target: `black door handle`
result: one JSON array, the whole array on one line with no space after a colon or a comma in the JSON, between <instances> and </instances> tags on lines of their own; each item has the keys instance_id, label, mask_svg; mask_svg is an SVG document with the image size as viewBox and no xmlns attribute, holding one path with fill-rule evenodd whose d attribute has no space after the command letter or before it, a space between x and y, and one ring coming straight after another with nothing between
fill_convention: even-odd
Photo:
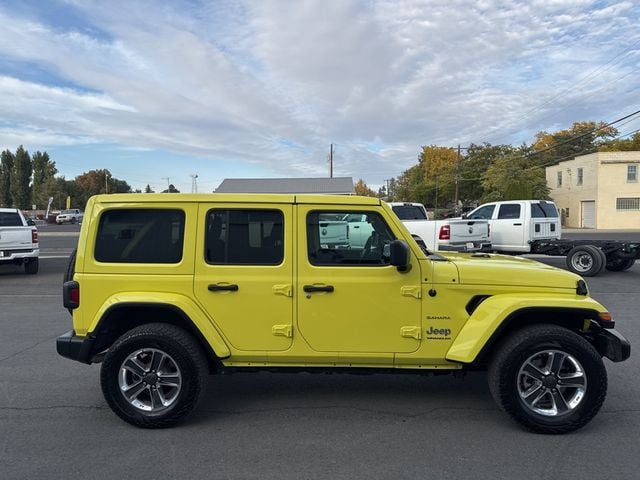
<instances>
[{"instance_id":1,"label":"black door handle","mask_svg":"<svg viewBox=\"0 0 640 480\"><path fill-rule=\"evenodd\" d=\"M304 285L303 288L304 292L310 293L313 292L331 292L335 291L333 285Z\"/></svg>"},{"instance_id":2,"label":"black door handle","mask_svg":"<svg viewBox=\"0 0 640 480\"><path fill-rule=\"evenodd\" d=\"M517 226L522 226L522 223L515 223L512 225Z\"/></svg>"},{"instance_id":3,"label":"black door handle","mask_svg":"<svg viewBox=\"0 0 640 480\"><path fill-rule=\"evenodd\" d=\"M236 284L212 284L208 285L208 290L211 291L238 291L239 289L238 285Z\"/></svg>"}]
</instances>

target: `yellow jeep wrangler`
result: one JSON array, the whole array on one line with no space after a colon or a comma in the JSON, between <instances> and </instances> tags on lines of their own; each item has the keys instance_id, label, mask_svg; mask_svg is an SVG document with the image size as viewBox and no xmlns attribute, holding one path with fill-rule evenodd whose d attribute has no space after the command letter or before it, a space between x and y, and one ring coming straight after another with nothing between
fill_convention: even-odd
<instances>
[{"instance_id":1,"label":"yellow jeep wrangler","mask_svg":"<svg viewBox=\"0 0 640 480\"><path fill-rule=\"evenodd\" d=\"M395 372L437 373L486 368L491 392L498 405L526 429L547 433L565 433L583 426L595 416L605 399L607 379L602 356L619 363L630 356L630 343L616 331L607 309L590 297L584 280L574 274L527 259L485 254L430 252L416 242L387 204L377 199L353 196L213 194L127 194L94 196L87 205L76 254L71 258L63 289L64 306L73 314L73 330L56 339L58 354L85 363L101 362L101 386L107 402L116 414L131 424L149 428L171 426L192 411L202 393L207 374L262 369L272 371ZM369 224L367 240L362 242L355 231L346 233L358 242L325 243L332 220L354 214Z\"/></svg>"}]
</instances>

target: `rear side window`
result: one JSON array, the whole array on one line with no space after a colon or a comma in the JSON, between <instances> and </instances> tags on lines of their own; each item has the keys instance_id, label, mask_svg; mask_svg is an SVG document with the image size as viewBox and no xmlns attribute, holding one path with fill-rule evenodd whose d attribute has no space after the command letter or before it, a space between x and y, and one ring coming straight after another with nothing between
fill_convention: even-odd
<instances>
[{"instance_id":1,"label":"rear side window","mask_svg":"<svg viewBox=\"0 0 640 480\"><path fill-rule=\"evenodd\" d=\"M391 208L400 220L426 220L427 218L424 210L418 206L410 205L396 205Z\"/></svg>"},{"instance_id":2,"label":"rear side window","mask_svg":"<svg viewBox=\"0 0 640 480\"><path fill-rule=\"evenodd\" d=\"M207 263L212 264L245 265L277 265L283 262L284 256L284 217L282 212L278 210L220 209L213 209L207 213L205 244L205 258Z\"/></svg>"},{"instance_id":3,"label":"rear side window","mask_svg":"<svg viewBox=\"0 0 640 480\"><path fill-rule=\"evenodd\" d=\"M497 219L516 219L520 218L521 206L520 204L501 204L499 210Z\"/></svg>"},{"instance_id":4,"label":"rear side window","mask_svg":"<svg viewBox=\"0 0 640 480\"><path fill-rule=\"evenodd\" d=\"M8 227L19 226L23 226L21 218L17 212L0 212L0 226Z\"/></svg>"},{"instance_id":5,"label":"rear side window","mask_svg":"<svg viewBox=\"0 0 640 480\"><path fill-rule=\"evenodd\" d=\"M137 263L166 264L179 263L182 258L184 235L185 214L182 210L166 209L118 209L105 211L100 218L94 256L97 261L108 263Z\"/></svg>"},{"instance_id":6,"label":"rear side window","mask_svg":"<svg viewBox=\"0 0 640 480\"><path fill-rule=\"evenodd\" d=\"M557 218L558 214L557 210L554 204L548 203L532 203L531 206L532 218Z\"/></svg>"}]
</instances>

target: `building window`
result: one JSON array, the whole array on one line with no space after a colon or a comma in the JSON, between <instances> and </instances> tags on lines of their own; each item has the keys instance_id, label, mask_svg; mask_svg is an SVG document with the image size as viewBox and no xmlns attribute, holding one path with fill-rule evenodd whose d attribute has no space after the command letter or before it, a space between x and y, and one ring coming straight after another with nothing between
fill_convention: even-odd
<instances>
[{"instance_id":1,"label":"building window","mask_svg":"<svg viewBox=\"0 0 640 480\"><path fill-rule=\"evenodd\" d=\"M627 182L637 182L637 166L636 164L632 164L627 166Z\"/></svg>"},{"instance_id":2,"label":"building window","mask_svg":"<svg viewBox=\"0 0 640 480\"><path fill-rule=\"evenodd\" d=\"M577 168L577 185L580 186L583 184L583 168Z\"/></svg>"},{"instance_id":3,"label":"building window","mask_svg":"<svg viewBox=\"0 0 640 480\"><path fill-rule=\"evenodd\" d=\"M561 187L562 185L562 171L558 171L557 174L557 187Z\"/></svg>"},{"instance_id":4,"label":"building window","mask_svg":"<svg viewBox=\"0 0 640 480\"><path fill-rule=\"evenodd\" d=\"M616 210L640 210L640 197L632 197L628 198L616 198Z\"/></svg>"}]
</instances>

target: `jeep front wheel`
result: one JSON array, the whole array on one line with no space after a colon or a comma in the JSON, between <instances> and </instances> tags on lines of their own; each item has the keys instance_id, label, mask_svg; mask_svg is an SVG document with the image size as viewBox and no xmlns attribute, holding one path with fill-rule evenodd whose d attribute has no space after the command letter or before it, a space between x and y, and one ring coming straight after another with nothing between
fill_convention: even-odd
<instances>
[{"instance_id":1,"label":"jeep front wheel","mask_svg":"<svg viewBox=\"0 0 640 480\"><path fill-rule=\"evenodd\" d=\"M607 388L607 376L602 359L594 347L586 340L570 330L554 325L533 325L519 330L506 340L490 364L488 380L491 392L498 405L523 427L534 432L555 434L571 432L587 424L597 413L603 404Z\"/></svg>"},{"instance_id":2,"label":"jeep front wheel","mask_svg":"<svg viewBox=\"0 0 640 480\"><path fill-rule=\"evenodd\" d=\"M159 428L172 426L191 412L196 405L205 384L207 371L207 362L201 348L193 337L182 329L172 325L155 323L142 325L123 334L108 351L101 369L101 384L104 396L111 409L124 420L136 426L147 428Z\"/></svg>"}]
</instances>

